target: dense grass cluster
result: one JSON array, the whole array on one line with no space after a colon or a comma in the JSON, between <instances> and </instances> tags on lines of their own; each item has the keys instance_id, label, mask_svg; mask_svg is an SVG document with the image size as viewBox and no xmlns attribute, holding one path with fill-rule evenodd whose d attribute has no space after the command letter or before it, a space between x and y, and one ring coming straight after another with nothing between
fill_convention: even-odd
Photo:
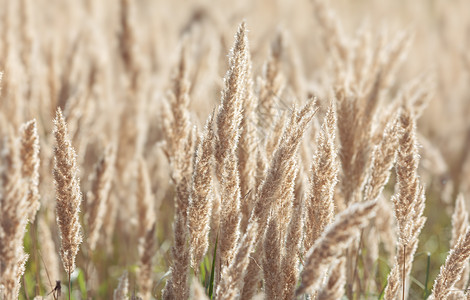
<instances>
[{"instance_id":1,"label":"dense grass cluster","mask_svg":"<svg viewBox=\"0 0 470 300\"><path fill-rule=\"evenodd\" d=\"M470 299L469 283L470 231L466 199L470 199L470 73L468 1L458 0L450 6L445 0L385 1L298 0L294 1L174 1L122 0L118 1L0 0L0 160L0 300L19 299L281 299Z\"/></svg>"}]
</instances>

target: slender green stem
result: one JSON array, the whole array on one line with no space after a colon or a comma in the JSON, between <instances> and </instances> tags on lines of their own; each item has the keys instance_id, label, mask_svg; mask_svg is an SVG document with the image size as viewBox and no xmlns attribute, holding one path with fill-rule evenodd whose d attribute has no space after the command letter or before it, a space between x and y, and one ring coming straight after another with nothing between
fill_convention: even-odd
<instances>
[{"instance_id":1,"label":"slender green stem","mask_svg":"<svg viewBox=\"0 0 470 300\"><path fill-rule=\"evenodd\" d=\"M71 270L69 266L68 278L68 282L69 286L68 291L69 296L69 300L71 300Z\"/></svg>"},{"instance_id":2,"label":"slender green stem","mask_svg":"<svg viewBox=\"0 0 470 300\"><path fill-rule=\"evenodd\" d=\"M429 291L428 289L429 275L430 271L431 255L428 251L427 256L427 262L426 271L425 284L424 295L424 299L427 299Z\"/></svg>"},{"instance_id":3,"label":"slender green stem","mask_svg":"<svg viewBox=\"0 0 470 300\"><path fill-rule=\"evenodd\" d=\"M405 299L405 289L406 281L405 274L406 256L406 247L404 244L403 251L403 267L402 284L402 288L403 292L402 297L403 300Z\"/></svg>"}]
</instances>

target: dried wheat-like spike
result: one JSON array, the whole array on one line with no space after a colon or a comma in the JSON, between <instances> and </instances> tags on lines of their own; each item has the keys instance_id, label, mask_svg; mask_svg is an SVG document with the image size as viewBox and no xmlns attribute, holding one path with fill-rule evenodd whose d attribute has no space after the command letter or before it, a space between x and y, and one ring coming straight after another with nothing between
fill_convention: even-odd
<instances>
[{"instance_id":1,"label":"dried wheat-like spike","mask_svg":"<svg viewBox=\"0 0 470 300\"><path fill-rule=\"evenodd\" d=\"M136 196L137 212L139 219L138 229L138 233L139 238L145 237L147 233L152 227L155 222L155 218L154 199L151 188L151 184L145 160L141 156L138 161L137 185Z\"/></svg>"},{"instance_id":2,"label":"dried wheat-like spike","mask_svg":"<svg viewBox=\"0 0 470 300\"><path fill-rule=\"evenodd\" d=\"M217 139L215 150L216 166L216 174L221 186L221 209L219 243L217 249L221 267L227 267L233 258L234 253L239 236L240 214L240 183L238 169L237 150L240 132L240 128L242 117L243 94L245 89L247 64L248 46L246 24L242 23L239 28L235 38L235 42L230 55L230 67L225 78L225 86L216 119L217 127L216 135Z\"/></svg>"},{"instance_id":3,"label":"dried wheat-like spike","mask_svg":"<svg viewBox=\"0 0 470 300\"><path fill-rule=\"evenodd\" d=\"M295 158L295 162L292 169L288 170L289 172L285 174L287 180L285 180L280 188L280 192L278 196L278 200L273 207L273 211L277 211L277 221L279 228L279 238L281 241L285 240L286 235L289 222L292 216L292 207L295 195L296 189L301 187L302 183L298 183L304 179L302 178L299 179L300 169L299 165L301 165L300 158L296 154Z\"/></svg>"},{"instance_id":4,"label":"dried wheat-like spike","mask_svg":"<svg viewBox=\"0 0 470 300\"><path fill-rule=\"evenodd\" d=\"M465 204L465 200L462 193L460 193L457 198L456 201L454 212L452 216L452 237L450 243L450 247L453 248L457 243L460 237L465 233L467 228L469 224L468 217L468 213Z\"/></svg>"},{"instance_id":5,"label":"dried wheat-like spike","mask_svg":"<svg viewBox=\"0 0 470 300\"><path fill-rule=\"evenodd\" d=\"M278 114L276 118L274 118L272 127L268 133L266 137L264 145L265 155L266 159L271 160L275 151L278 147L285 127L288 122L288 118L289 116L287 112L282 113Z\"/></svg>"},{"instance_id":6,"label":"dried wheat-like spike","mask_svg":"<svg viewBox=\"0 0 470 300\"><path fill-rule=\"evenodd\" d=\"M98 240L106 211L109 193L113 177L115 157L113 148L108 147L105 152L95 166L93 174L91 178L91 189L87 195L86 218L86 223L88 227L88 244L91 251L94 251Z\"/></svg>"},{"instance_id":7,"label":"dried wheat-like spike","mask_svg":"<svg viewBox=\"0 0 470 300\"><path fill-rule=\"evenodd\" d=\"M66 123L61 111L58 107L54 121L54 134L56 142L54 149L54 169L53 173L56 187L56 207L57 221L60 232L61 242L61 246L60 253L65 270L69 275L75 270L75 259L78 252L80 243L82 242L81 227L79 220L80 206L82 200L82 196L80 191L79 172L76 160L76 154L72 146L68 135Z\"/></svg>"},{"instance_id":8,"label":"dried wheat-like spike","mask_svg":"<svg viewBox=\"0 0 470 300\"><path fill-rule=\"evenodd\" d=\"M281 191L282 188L289 189L293 192L297 167L295 155L299 147L303 134L316 111L315 107L315 101L309 101L300 111L295 108L282 136L281 141L275 153L268 170L265 179L260 187L256 196L256 201L250 217L249 223L258 223L257 244L254 249L258 248L262 239L258 239L259 236L263 236L266 228L269 214L276 202L280 197L281 193L287 191ZM251 299L256 292L259 276L259 270L258 261L262 252L259 251L254 253L254 258L250 261L244 283L242 297L244 299Z\"/></svg>"},{"instance_id":9,"label":"dried wheat-like spike","mask_svg":"<svg viewBox=\"0 0 470 300\"><path fill-rule=\"evenodd\" d=\"M197 279L198 278L193 278L192 284L191 287L191 299L196 300L209 300L209 298L205 293L204 287L201 284Z\"/></svg>"},{"instance_id":10,"label":"dried wheat-like spike","mask_svg":"<svg viewBox=\"0 0 470 300\"><path fill-rule=\"evenodd\" d=\"M174 223L174 231L175 239L173 249L172 247L173 264L171 268L171 276L166 284L162 294L162 299L166 300L175 299L188 299L189 295L188 278L188 271L190 260L189 248L186 244L187 232L187 225L181 214L177 214Z\"/></svg>"},{"instance_id":11,"label":"dried wheat-like spike","mask_svg":"<svg viewBox=\"0 0 470 300\"><path fill-rule=\"evenodd\" d=\"M263 234L267 224L267 221L270 210L281 192L281 188L286 187L286 183L290 181L293 192L295 178L296 162L295 155L299 147L303 134L316 111L314 107L315 102L310 100L300 111L295 108L282 136L281 141L275 153L270 166L267 172L265 180L258 191L254 208L249 222L256 222L260 225L259 229L261 234Z\"/></svg>"},{"instance_id":12,"label":"dried wheat-like spike","mask_svg":"<svg viewBox=\"0 0 470 300\"><path fill-rule=\"evenodd\" d=\"M266 173L269 165L265 155L265 152L261 149L259 149L263 147L259 147L257 151L256 162L256 174L255 191L254 189L255 197L259 188L262 184L266 176Z\"/></svg>"},{"instance_id":13,"label":"dried wheat-like spike","mask_svg":"<svg viewBox=\"0 0 470 300\"><path fill-rule=\"evenodd\" d=\"M418 208L418 213L415 212L413 207L413 216L409 218L414 218L417 223L410 221L410 226L406 229L409 231L404 234L398 228L398 240L396 250L396 255L394 259L393 267L389 274L387 281L387 286L384 295L384 299L396 299L400 291L404 289L406 298L407 288L403 288L403 284L408 282L408 278L411 271L412 264L418 244L418 236L426 220L422 215L422 209ZM423 189L421 186L416 202L423 203L423 209L425 198ZM395 216L397 215L395 207ZM397 227L400 228L399 223Z\"/></svg>"},{"instance_id":14,"label":"dried wheat-like spike","mask_svg":"<svg viewBox=\"0 0 470 300\"><path fill-rule=\"evenodd\" d=\"M341 25L338 21L339 19L330 8L326 5L324 0L313 0L311 2L314 8L315 17L322 28L323 42L328 52L335 52L341 57L342 61L346 61L349 52L347 43L346 43L344 35L342 31Z\"/></svg>"},{"instance_id":15,"label":"dried wheat-like spike","mask_svg":"<svg viewBox=\"0 0 470 300\"><path fill-rule=\"evenodd\" d=\"M176 182L175 209L174 234L174 245L172 248L173 263L171 269L171 277L167 282L162 294L163 299L186 299L189 297L188 274L190 262L190 249L187 243L188 235L188 210L190 198L191 159L189 157L193 158L193 149L195 129L187 136L183 145L183 149L179 149L185 153L176 159L182 160L175 164L180 169L177 173L180 178L174 178Z\"/></svg>"},{"instance_id":16,"label":"dried wheat-like spike","mask_svg":"<svg viewBox=\"0 0 470 300\"><path fill-rule=\"evenodd\" d=\"M341 161L342 172L339 184L340 191L343 204L342 206L346 207L349 202L352 201L351 197L353 196L354 191L360 183L360 178L362 170L356 170L356 156L359 160L364 158L357 156L359 139L357 131L359 131L359 110L357 106L353 101L354 97L348 93L345 89L339 89L336 93L336 97L338 102L336 106L337 110L338 128L338 135L340 143L339 154Z\"/></svg>"},{"instance_id":17,"label":"dried wheat-like spike","mask_svg":"<svg viewBox=\"0 0 470 300\"><path fill-rule=\"evenodd\" d=\"M31 2L27 0L23 0L19 2L20 12L20 16L22 20L20 27L21 38L22 44L21 59L24 66L27 71L31 72L31 67L35 42L35 38L37 38L37 34L35 34L34 30L33 21L34 21L32 12L31 7Z\"/></svg>"},{"instance_id":18,"label":"dried wheat-like spike","mask_svg":"<svg viewBox=\"0 0 470 300\"><path fill-rule=\"evenodd\" d=\"M258 229L258 225L255 223L249 225L246 232L241 240L239 244L232 262L228 268L223 269L222 278L220 283L217 288L215 300L231 300L236 299L240 292L243 281L248 264L251 252L252 252L257 234Z\"/></svg>"},{"instance_id":19,"label":"dried wheat-like spike","mask_svg":"<svg viewBox=\"0 0 470 300\"><path fill-rule=\"evenodd\" d=\"M298 281L299 269L298 265L299 265L300 252L304 221L303 212L303 201L302 197L295 197L294 199L292 211L292 216L289 223L287 235L286 234L284 253L281 264L281 271L283 277L282 282L284 284L283 291L283 299L288 300L294 298L295 289Z\"/></svg>"},{"instance_id":20,"label":"dried wheat-like spike","mask_svg":"<svg viewBox=\"0 0 470 300\"><path fill-rule=\"evenodd\" d=\"M175 214L180 215L187 227L187 215L189 203L190 191L190 185L192 173L192 168L194 156L193 145L196 144L196 128L194 127L186 142L182 151L186 154L183 160L184 162L178 165L183 166L180 170L182 175L179 179L175 180L176 184L175 210Z\"/></svg>"},{"instance_id":21,"label":"dried wheat-like spike","mask_svg":"<svg viewBox=\"0 0 470 300\"><path fill-rule=\"evenodd\" d=\"M375 148L372 155L372 166L368 181L365 188L365 200L375 200L381 193L390 176L390 171L395 161L398 144L398 120L395 119L388 123L379 144Z\"/></svg>"},{"instance_id":22,"label":"dried wheat-like spike","mask_svg":"<svg viewBox=\"0 0 470 300\"><path fill-rule=\"evenodd\" d=\"M397 252L393 267L388 278L388 283L384 295L384 299L396 299L400 286L405 294L407 289L404 286L411 271L411 267L418 244L418 237L424 224L426 219L423 215L425 200L424 189L420 184L417 172L419 159L415 133L415 120L410 111L409 107L403 107L400 117L400 126L403 131L399 139L399 145L396 169L398 190L397 194L393 197L395 216L397 222L398 234Z\"/></svg>"},{"instance_id":23,"label":"dried wheat-like spike","mask_svg":"<svg viewBox=\"0 0 470 300\"><path fill-rule=\"evenodd\" d=\"M39 165L40 161L39 154L39 137L37 131L36 120L33 119L21 126L21 145L22 175L23 179L27 181L28 185L28 200L30 212L28 217L30 222L33 223L37 212L39 210L40 204L39 200L40 198L38 186L39 184Z\"/></svg>"},{"instance_id":24,"label":"dried wheat-like spike","mask_svg":"<svg viewBox=\"0 0 470 300\"><path fill-rule=\"evenodd\" d=\"M341 161L342 171L339 182L340 191L342 199L341 200L346 204L359 201L361 198L361 193L366 180L371 161L371 150L372 122L377 108L378 97L366 98L369 103L364 103L357 93L351 91L346 87L339 87L336 92L337 103L338 135L340 143L339 156Z\"/></svg>"},{"instance_id":25,"label":"dried wheat-like spike","mask_svg":"<svg viewBox=\"0 0 470 300\"><path fill-rule=\"evenodd\" d=\"M153 265L152 260L154 255L156 244L156 239L155 232L156 226L154 222L143 237L139 241L139 245L140 265L137 274L137 281L139 285L140 289L140 293L139 293L143 300L151 300L152 284L153 283L152 276L152 269Z\"/></svg>"},{"instance_id":26,"label":"dried wheat-like spike","mask_svg":"<svg viewBox=\"0 0 470 300\"><path fill-rule=\"evenodd\" d=\"M254 251L250 257L249 263L247 268L245 278L242 280L244 281L242 286L243 288L240 299L252 299L256 294L263 275L262 268L261 266L263 257L263 252L260 245L256 245L253 247L253 251ZM258 241L257 244L261 244Z\"/></svg>"},{"instance_id":27,"label":"dried wheat-like spike","mask_svg":"<svg viewBox=\"0 0 470 300\"><path fill-rule=\"evenodd\" d=\"M457 300L465 300L469 298L470 297L467 292L466 294L464 291L458 290L454 290L449 293L449 297L446 299ZM431 295L428 299L432 300L432 296Z\"/></svg>"},{"instance_id":28,"label":"dried wheat-like spike","mask_svg":"<svg viewBox=\"0 0 470 300\"><path fill-rule=\"evenodd\" d=\"M114 290L113 299L116 300L127 300L129 299L128 295L129 291L128 290L129 286L128 275L126 271L119 279L118 285L116 289Z\"/></svg>"},{"instance_id":29,"label":"dried wheat-like spike","mask_svg":"<svg viewBox=\"0 0 470 300\"><path fill-rule=\"evenodd\" d=\"M152 260L156 241L155 232L156 213L155 212L154 196L152 192L149 172L147 168L147 162L141 157L139 157L137 167L137 182L136 197L137 213L139 220L137 230L137 234L139 246L140 266L137 274L138 283L140 287L140 296L144 299L150 299L151 288L152 284Z\"/></svg>"},{"instance_id":30,"label":"dried wheat-like spike","mask_svg":"<svg viewBox=\"0 0 470 300\"><path fill-rule=\"evenodd\" d=\"M307 209L307 214L305 227L304 252L309 250L328 224L332 222L334 218L334 206L333 195L337 180L338 168L338 163L336 159L335 133L336 127L336 117L334 103L332 102L326 114L321 133L317 143L318 145L312 164L311 169L309 189L306 196L305 205Z\"/></svg>"},{"instance_id":31,"label":"dried wheat-like spike","mask_svg":"<svg viewBox=\"0 0 470 300\"><path fill-rule=\"evenodd\" d=\"M335 222L329 225L307 254L307 256L301 276L301 284L296 291L297 296L316 289L329 265L348 247L350 243L358 234L360 229L366 226L369 221L374 215L377 204L377 201L371 201L354 204L337 216Z\"/></svg>"},{"instance_id":32,"label":"dried wheat-like spike","mask_svg":"<svg viewBox=\"0 0 470 300\"><path fill-rule=\"evenodd\" d=\"M120 18L119 47L121 58L126 72L131 79L131 83L134 88L139 84L138 80L138 75L142 68L139 58L139 54L137 35L137 26L135 18L135 1L131 0L120 0Z\"/></svg>"},{"instance_id":33,"label":"dried wheat-like spike","mask_svg":"<svg viewBox=\"0 0 470 300\"><path fill-rule=\"evenodd\" d=\"M23 240L28 220L28 215L31 213L27 199L27 190L21 176L21 164L19 151L19 144L11 129L9 129L8 134L3 143L3 147L1 155L3 167L0 171L1 181L0 210L0 283L4 288L4 295L5 299L14 299L18 298L21 277L25 269L25 264L28 257L23 248Z\"/></svg>"},{"instance_id":34,"label":"dried wheat-like spike","mask_svg":"<svg viewBox=\"0 0 470 300\"><path fill-rule=\"evenodd\" d=\"M188 79L188 75L189 71L184 47L182 47L180 59L174 76L172 80L172 89L168 96L169 98L169 107L163 107L168 110L167 117L164 118L163 127L166 138L166 146L165 151L170 161L172 169L172 177L177 183L186 175L185 170L190 169L193 151L183 151L189 146L186 144L191 143L192 131L189 110L190 99L189 96L190 83Z\"/></svg>"},{"instance_id":35,"label":"dried wheat-like spike","mask_svg":"<svg viewBox=\"0 0 470 300\"><path fill-rule=\"evenodd\" d=\"M461 273L468 263L468 259L470 256L470 227L467 226L466 233L460 236L458 241L456 244L451 250L446 260L445 264L441 267L440 272L435 281L432 294L433 299L447 299L455 284L460 278Z\"/></svg>"},{"instance_id":36,"label":"dried wheat-like spike","mask_svg":"<svg viewBox=\"0 0 470 300\"><path fill-rule=\"evenodd\" d=\"M130 182L132 177L129 175L133 174L137 157L143 153L147 135L147 127L148 123L146 119L145 105L145 99L142 91L138 93L134 93L128 90L124 96L126 99L123 104L122 109L117 126L119 126L118 130L119 134L117 138L117 145L116 165L119 187L126 189Z\"/></svg>"},{"instance_id":37,"label":"dried wheat-like spike","mask_svg":"<svg viewBox=\"0 0 470 300\"><path fill-rule=\"evenodd\" d=\"M450 248L455 247L457 243L460 236L464 235L469 224L468 218L468 214L467 210L465 206L465 201L463 195L460 193L457 198L454 212L452 216L452 238L450 244ZM461 276L459 281L455 284L456 288L461 289L465 289L468 279L469 275L470 267L467 261L462 270Z\"/></svg>"},{"instance_id":38,"label":"dried wheat-like spike","mask_svg":"<svg viewBox=\"0 0 470 300\"><path fill-rule=\"evenodd\" d=\"M285 84L285 80L281 70L281 63L284 47L282 34L279 32L274 40L271 44L268 60L266 62L263 67L263 77L259 79L260 85L258 109L259 113L259 120L261 127L267 128L272 124L275 118L279 113L279 105L276 103L284 90Z\"/></svg>"},{"instance_id":39,"label":"dried wheat-like spike","mask_svg":"<svg viewBox=\"0 0 470 300\"><path fill-rule=\"evenodd\" d=\"M258 117L256 111L257 100L254 94L254 86L252 76L252 64L250 54L248 51L247 53L246 86L243 101L243 105L240 138L238 148L238 166L240 177L241 207L242 218L240 227L242 232L245 232L253 203L255 194L257 154L257 150L259 143L258 134L256 125L258 121Z\"/></svg>"},{"instance_id":40,"label":"dried wheat-like spike","mask_svg":"<svg viewBox=\"0 0 470 300\"><path fill-rule=\"evenodd\" d=\"M213 202L212 185L213 187L212 172L214 134L212 126L212 117L210 117L206 124L206 130L196 150L188 210L188 226L190 237L191 266L194 270L198 270L198 267L209 246L208 235Z\"/></svg>"},{"instance_id":41,"label":"dried wheat-like spike","mask_svg":"<svg viewBox=\"0 0 470 300\"><path fill-rule=\"evenodd\" d=\"M280 227L278 213L273 213L269 219L268 224L264 238L263 250L264 250L263 270L264 274L264 288L267 299L274 299L272 300L282 299L283 293L283 279L281 270L282 248Z\"/></svg>"},{"instance_id":42,"label":"dried wheat-like spike","mask_svg":"<svg viewBox=\"0 0 470 300\"><path fill-rule=\"evenodd\" d=\"M345 258L343 257L336 262L332 268L330 272L328 280L324 286L319 290L317 298L319 300L338 300L342 298L344 294L344 286L346 282L345 267Z\"/></svg>"},{"instance_id":43,"label":"dried wheat-like spike","mask_svg":"<svg viewBox=\"0 0 470 300\"><path fill-rule=\"evenodd\" d=\"M217 123L217 142L215 154L217 162L217 176L222 179L224 161L228 156L236 151L238 144L240 133L240 127L242 119L243 101L243 97L245 92L248 52L249 54L246 24L241 23L235 37L235 42L230 54L229 68L224 80L225 84L220 105L217 114L216 125Z\"/></svg>"}]
</instances>

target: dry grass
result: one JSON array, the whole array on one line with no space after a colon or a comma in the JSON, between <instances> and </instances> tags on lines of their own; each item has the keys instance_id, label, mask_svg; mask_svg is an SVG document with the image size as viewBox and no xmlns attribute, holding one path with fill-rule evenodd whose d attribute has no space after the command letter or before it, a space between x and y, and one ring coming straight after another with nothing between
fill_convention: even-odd
<instances>
[{"instance_id":1,"label":"dry grass","mask_svg":"<svg viewBox=\"0 0 470 300\"><path fill-rule=\"evenodd\" d=\"M468 211L470 195L469 77L468 1L373 1L309 0L265 2L260 0L235 2L122 0L118 1L0 0L0 300L15 299L323 299L470 299L468 289L470 246ZM57 289L60 280L62 296Z\"/></svg>"}]
</instances>

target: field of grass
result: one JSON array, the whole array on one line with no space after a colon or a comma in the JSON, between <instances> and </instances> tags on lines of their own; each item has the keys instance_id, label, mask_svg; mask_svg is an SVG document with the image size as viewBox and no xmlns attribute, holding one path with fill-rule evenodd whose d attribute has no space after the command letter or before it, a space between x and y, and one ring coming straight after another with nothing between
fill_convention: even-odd
<instances>
[{"instance_id":1,"label":"field of grass","mask_svg":"<svg viewBox=\"0 0 470 300\"><path fill-rule=\"evenodd\" d=\"M470 299L469 284L470 230L468 216L470 189L470 3L466 0L293 0L191 1L135 0L0 0L0 300L18 299L287 299Z\"/></svg>"}]
</instances>

